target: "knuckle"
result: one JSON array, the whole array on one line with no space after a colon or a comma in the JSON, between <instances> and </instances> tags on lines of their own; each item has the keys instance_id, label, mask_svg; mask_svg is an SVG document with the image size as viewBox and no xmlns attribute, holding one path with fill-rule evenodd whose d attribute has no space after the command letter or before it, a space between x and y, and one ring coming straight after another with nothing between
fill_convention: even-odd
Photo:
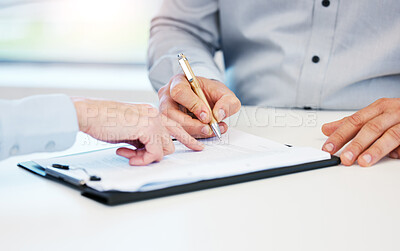
<instances>
[{"instance_id":1,"label":"knuckle","mask_svg":"<svg viewBox=\"0 0 400 251\"><path fill-rule=\"evenodd\" d=\"M363 122L363 120L360 114L356 113L354 114L349 117L348 116L348 120L353 126L358 127L362 126Z\"/></svg>"},{"instance_id":2,"label":"knuckle","mask_svg":"<svg viewBox=\"0 0 400 251\"><path fill-rule=\"evenodd\" d=\"M236 106L237 104L237 98L231 95L229 95L227 99L227 102L232 106Z\"/></svg>"},{"instance_id":3,"label":"knuckle","mask_svg":"<svg viewBox=\"0 0 400 251\"><path fill-rule=\"evenodd\" d=\"M240 110L241 105L240 101L236 97L232 96L228 99L229 106L227 108L229 109L228 113L230 114L234 114Z\"/></svg>"},{"instance_id":4,"label":"knuckle","mask_svg":"<svg viewBox=\"0 0 400 251\"><path fill-rule=\"evenodd\" d=\"M365 126L367 130L375 134L379 134L384 130L383 126L379 123L375 122L370 122L372 123L367 123Z\"/></svg>"},{"instance_id":5,"label":"knuckle","mask_svg":"<svg viewBox=\"0 0 400 251\"><path fill-rule=\"evenodd\" d=\"M228 115L229 114L232 115L236 113L240 110L241 106L241 103L239 99L234 95L228 95L223 98L222 102L218 102L218 105L226 111Z\"/></svg>"},{"instance_id":6,"label":"knuckle","mask_svg":"<svg viewBox=\"0 0 400 251\"><path fill-rule=\"evenodd\" d=\"M197 77L200 87L203 88L204 84L204 82L207 82L207 79L202 77Z\"/></svg>"},{"instance_id":7,"label":"knuckle","mask_svg":"<svg viewBox=\"0 0 400 251\"><path fill-rule=\"evenodd\" d=\"M158 109L152 106L151 106L147 109L149 109L149 113L158 115L159 112Z\"/></svg>"},{"instance_id":8,"label":"knuckle","mask_svg":"<svg viewBox=\"0 0 400 251\"><path fill-rule=\"evenodd\" d=\"M159 97L163 96L167 88L167 85L165 85L158 90L158 95Z\"/></svg>"},{"instance_id":9,"label":"knuckle","mask_svg":"<svg viewBox=\"0 0 400 251\"><path fill-rule=\"evenodd\" d=\"M188 108L191 112L194 112L200 109L201 106L202 105L197 102L194 102L190 104Z\"/></svg>"},{"instance_id":10,"label":"knuckle","mask_svg":"<svg viewBox=\"0 0 400 251\"><path fill-rule=\"evenodd\" d=\"M398 128L392 128L387 131L387 132L394 141L398 144L400 144L400 126L396 127Z\"/></svg>"},{"instance_id":11,"label":"knuckle","mask_svg":"<svg viewBox=\"0 0 400 251\"><path fill-rule=\"evenodd\" d=\"M173 87L170 91L170 93L171 97L175 100L181 99L184 94L184 89L182 85L183 84L177 84L177 85Z\"/></svg>"},{"instance_id":12,"label":"knuckle","mask_svg":"<svg viewBox=\"0 0 400 251\"><path fill-rule=\"evenodd\" d=\"M239 99L237 97L233 97L235 98L234 107L234 111L235 113L239 111L241 107L241 103Z\"/></svg>"},{"instance_id":13,"label":"knuckle","mask_svg":"<svg viewBox=\"0 0 400 251\"><path fill-rule=\"evenodd\" d=\"M379 101L381 103L386 103L391 99L387 98L380 98Z\"/></svg>"},{"instance_id":14,"label":"knuckle","mask_svg":"<svg viewBox=\"0 0 400 251\"><path fill-rule=\"evenodd\" d=\"M373 148L372 146L371 152L375 153L374 154L374 155L379 156L383 156L384 152L384 151L381 146L374 146Z\"/></svg>"},{"instance_id":15,"label":"knuckle","mask_svg":"<svg viewBox=\"0 0 400 251\"><path fill-rule=\"evenodd\" d=\"M382 98L380 99L375 102L376 104L376 109L380 110L378 111L380 112L384 112L387 108L391 108L392 104L391 106L391 99L389 98Z\"/></svg>"},{"instance_id":16,"label":"knuckle","mask_svg":"<svg viewBox=\"0 0 400 251\"><path fill-rule=\"evenodd\" d=\"M383 105L381 104L385 103L386 99L385 101L385 98L381 98L377 100L373 103L377 105Z\"/></svg>"},{"instance_id":17,"label":"knuckle","mask_svg":"<svg viewBox=\"0 0 400 251\"><path fill-rule=\"evenodd\" d=\"M364 146L358 141L357 140L353 140L353 142L349 145L349 149L350 148L356 151L353 152L355 153L360 153L364 150Z\"/></svg>"},{"instance_id":18,"label":"knuckle","mask_svg":"<svg viewBox=\"0 0 400 251\"><path fill-rule=\"evenodd\" d=\"M336 145L338 143L344 143L346 138L344 136L341 132L336 132L334 136L332 138L332 142Z\"/></svg>"}]
</instances>

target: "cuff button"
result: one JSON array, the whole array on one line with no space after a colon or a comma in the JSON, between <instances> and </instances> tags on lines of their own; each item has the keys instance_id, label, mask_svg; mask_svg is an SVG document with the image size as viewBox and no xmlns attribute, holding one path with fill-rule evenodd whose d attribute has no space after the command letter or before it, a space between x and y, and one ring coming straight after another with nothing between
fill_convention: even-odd
<instances>
[{"instance_id":1,"label":"cuff button","mask_svg":"<svg viewBox=\"0 0 400 251\"><path fill-rule=\"evenodd\" d=\"M54 141L50 141L46 144L45 149L47 151L54 151L55 147L55 145L56 145Z\"/></svg>"},{"instance_id":2,"label":"cuff button","mask_svg":"<svg viewBox=\"0 0 400 251\"><path fill-rule=\"evenodd\" d=\"M19 152L19 145L14 145L10 150L9 154L10 156L14 156L18 154Z\"/></svg>"}]
</instances>

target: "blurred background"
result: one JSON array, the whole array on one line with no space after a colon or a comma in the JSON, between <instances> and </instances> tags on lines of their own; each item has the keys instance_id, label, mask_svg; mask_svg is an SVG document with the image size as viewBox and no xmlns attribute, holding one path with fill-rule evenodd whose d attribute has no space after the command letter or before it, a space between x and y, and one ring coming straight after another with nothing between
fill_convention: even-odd
<instances>
[{"instance_id":1,"label":"blurred background","mask_svg":"<svg viewBox=\"0 0 400 251\"><path fill-rule=\"evenodd\" d=\"M33 94L61 92L73 95L78 95L109 98L131 101L144 102L154 101L154 93L147 77L145 61L149 34L150 20L156 13L161 4L161 0L0 0L0 98L17 98Z\"/></svg>"}]
</instances>

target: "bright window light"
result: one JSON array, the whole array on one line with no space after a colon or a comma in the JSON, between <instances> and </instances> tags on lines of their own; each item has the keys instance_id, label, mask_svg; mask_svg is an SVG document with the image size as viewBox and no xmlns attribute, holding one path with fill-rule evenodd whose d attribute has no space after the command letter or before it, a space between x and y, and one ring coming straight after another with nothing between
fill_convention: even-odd
<instances>
[{"instance_id":1,"label":"bright window light","mask_svg":"<svg viewBox=\"0 0 400 251\"><path fill-rule=\"evenodd\" d=\"M0 60L5 61L85 62L94 63L135 63L144 64L149 33L150 20L161 4L161 0L65 0L29 1L8 0L0 2Z\"/></svg>"}]
</instances>

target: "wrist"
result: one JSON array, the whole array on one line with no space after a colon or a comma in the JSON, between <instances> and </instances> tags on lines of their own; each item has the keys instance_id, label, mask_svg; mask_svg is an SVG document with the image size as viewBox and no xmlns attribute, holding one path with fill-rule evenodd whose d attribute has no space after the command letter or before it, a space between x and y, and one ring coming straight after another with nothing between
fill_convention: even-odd
<instances>
[{"instance_id":1,"label":"wrist","mask_svg":"<svg viewBox=\"0 0 400 251\"><path fill-rule=\"evenodd\" d=\"M79 128L79 130L85 133L89 130L89 128L85 114L87 114L87 104L88 100L84 98L80 97L71 97L71 99L75 107Z\"/></svg>"}]
</instances>

